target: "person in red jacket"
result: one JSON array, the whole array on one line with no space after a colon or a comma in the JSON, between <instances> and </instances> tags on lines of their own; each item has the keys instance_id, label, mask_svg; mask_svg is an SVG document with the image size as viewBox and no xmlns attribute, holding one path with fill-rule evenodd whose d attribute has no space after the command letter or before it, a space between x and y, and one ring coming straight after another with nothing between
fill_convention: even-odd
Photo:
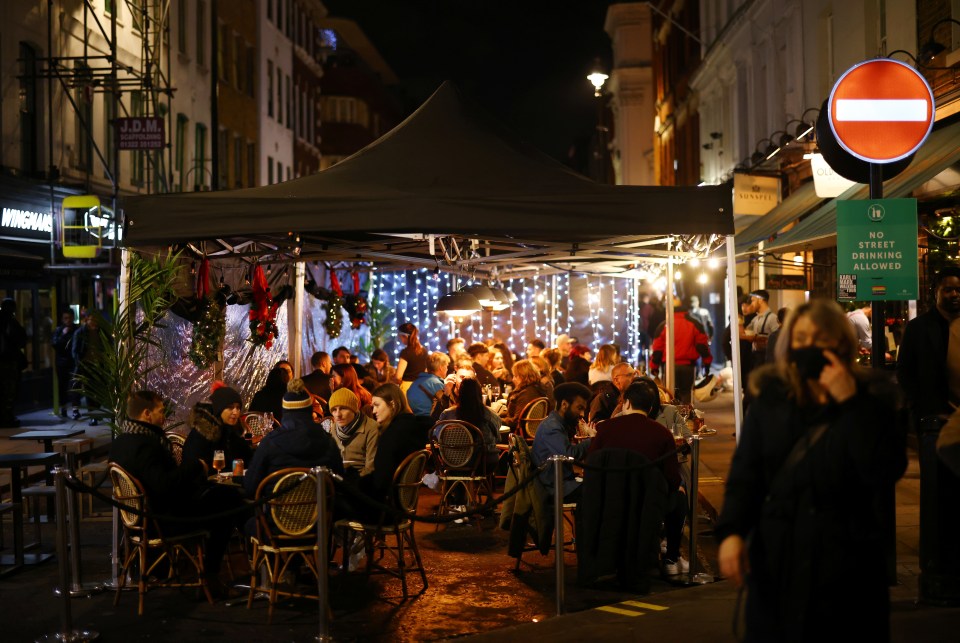
<instances>
[{"instance_id":1,"label":"person in red jacket","mask_svg":"<svg viewBox=\"0 0 960 643\"><path fill-rule=\"evenodd\" d=\"M674 358L675 362L676 396L684 404L690 404L697 360L702 359L704 368L708 373L712 358L709 346L709 339L700 325L689 317L686 307L677 305L674 309ZM666 326L664 325L653 341L650 363L651 371L658 371L664 359L664 353L666 346Z\"/></svg>"}]
</instances>

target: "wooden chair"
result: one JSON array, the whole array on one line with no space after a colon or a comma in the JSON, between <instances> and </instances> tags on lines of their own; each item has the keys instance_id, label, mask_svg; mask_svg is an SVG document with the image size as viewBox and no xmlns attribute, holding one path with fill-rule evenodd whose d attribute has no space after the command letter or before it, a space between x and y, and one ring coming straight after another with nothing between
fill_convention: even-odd
<instances>
[{"instance_id":1,"label":"wooden chair","mask_svg":"<svg viewBox=\"0 0 960 643\"><path fill-rule=\"evenodd\" d=\"M279 595L317 599L317 593L300 592L297 587L280 587L281 579L287 570L296 571L295 561L300 561L318 578L320 573L328 573L319 569L317 533L317 479L308 468L286 468L270 474L260 482L256 494L258 500L266 494L276 494L264 503L256 506L256 536L251 536L252 558L250 588L247 605L249 610L257 592L267 593L269 597L268 622L272 621L273 610ZM326 480L327 506L326 523L332 524L333 497L334 493L332 480L328 476ZM260 580L260 568L266 569L267 584Z\"/></svg>"},{"instance_id":2,"label":"wooden chair","mask_svg":"<svg viewBox=\"0 0 960 643\"><path fill-rule=\"evenodd\" d=\"M149 502L141 483L116 463L108 464L108 473L113 485L113 497L116 502L129 508L120 510L119 514L122 527L124 550L116 581L117 589L113 604L118 605L128 574L134 566L138 569L138 615L143 615L145 594L151 587L196 587L202 589L209 603L213 602L204 573L204 557L207 532L199 530L173 536L165 536L156 520L149 516ZM181 580L181 566L196 574L196 580ZM166 562L166 577L157 579L153 578L153 573L161 570Z\"/></svg>"},{"instance_id":3,"label":"wooden chair","mask_svg":"<svg viewBox=\"0 0 960 643\"><path fill-rule=\"evenodd\" d=\"M458 420L445 420L435 424L431 433L436 435L434 452L438 458L436 471L440 484L440 502L435 515L442 516L447 514L451 506L449 502L450 495L458 488L462 489L465 495L465 505L469 508L480 505L480 495L484 494L489 499L492 495L493 482L485 467L485 448L481 431L469 422ZM475 520L477 527L481 528L481 521Z\"/></svg>"},{"instance_id":4,"label":"wooden chair","mask_svg":"<svg viewBox=\"0 0 960 643\"><path fill-rule=\"evenodd\" d=\"M173 457L179 466L182 462L183 447L185 443L185 439L183 435L174 431L167 431L165 434L171 445Z\"/></svg>"},{"instance_id":5,"label":"wooden chair","mask_svg":"<svg viewBox=\"0 0 960 643\"><path fill-rule=\"evenodd\" d=\"M525 473L534 471L536 467L533 462L529 446L522 436L512 433L509 437L511 460L511 467L515 480L522 480ZM575 521L574 512L577 507L576 503L564 503L562 507L566 526L565 532L567 536L561 545L561 551L576 553ZM522 560L523 553L535 551L539 551L538 547L528 540L516 560L515 571L519 571ZM553 521L553 504L547 500L547 508ZM556 533L554 533L552 548L556 551ZM511 520L517 519L515 514ZM560 551L556 555L563 555ZM511 523L511 531L513 527Z\"/></svg>"},{"instance_id":6,"label":"wooden chair","mask_svg":"<svg viewBox=\"0 0 960 643\"><path fill-rule=\"evenodd\" d=\"M541 397L530 401L521 412L518 421L517 431L529 444L533 441L538 427L542 420L546 418L549 412L549 400L545 397Z\"/></svg>"},{"instance_id":7,"label":"wooden chair","mask_svg":"<svg viewBox=\"0 0 960 643\"><path fill-rule=\"evenodd\" d=\"M240 420L245 435L249 435L249 439L254 445L258 444L261 439L278 424L275 418L272 426L265 425L263 418L263 414L259 412L248 412L241 415Z\"/></svg>"},{"instance_id":8,"label":"wooden chair","mask_svg":"<svg viewBox=\"0 0 960 643\"><path fill-rule=\"evenodd\" d=\"M415 537L413 521L407 517L398 519L391 513L384 511L377 523L366 524L346 519L337 521L334 528L341 532L341 542L349 542L348 536L350 532L357 532L363 535L365 551L367 558L366 574L369 575L375 571L400 578L404 599L408 598L406 574L419 571L423 585L420 593L427 591L428 583ZM424 470L430 454L426 449L408 455L395 471L391 489L390 502L394 509L409 515L415 514ZM384 565L382 561L388 550L397 562L396 569ZM413 554L415 566L408 564L406 557L408 552ZM349 552L344 550L344 570ZM396 540L394 546L388 543L390 536ZM374 549L380 553L374 561Z\"/></svg>"}]
</instances>

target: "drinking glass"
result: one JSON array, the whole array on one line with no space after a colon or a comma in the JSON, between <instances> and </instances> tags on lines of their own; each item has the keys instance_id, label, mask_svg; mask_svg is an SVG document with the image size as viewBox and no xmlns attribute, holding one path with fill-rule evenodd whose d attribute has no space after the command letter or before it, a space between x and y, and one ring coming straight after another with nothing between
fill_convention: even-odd
<instances>
[{"instance_id":1,"label":"drinking glass","mask_svg":"<svg viewBox=\"0 0 960 643\"><path fill-rule=\"evenodd\" d=\"M212 463L213 468L217 471L217 477L220 478L221 476L221 472L225 466L225 456L223 450L215 450L214 453Z\"/></svg>"}]
</instances>

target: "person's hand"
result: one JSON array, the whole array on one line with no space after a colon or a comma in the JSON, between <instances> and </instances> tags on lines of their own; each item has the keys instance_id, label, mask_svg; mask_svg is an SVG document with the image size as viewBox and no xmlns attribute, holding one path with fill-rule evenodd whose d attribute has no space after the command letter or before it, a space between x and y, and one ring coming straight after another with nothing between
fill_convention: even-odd
<instances>
[{"instance_id":1,"label":"person's hand","mask_svg":"<svg viewBox=\"0 0 960 643\"><path fill-rule=\"evenodd\" d=\"M832 351L824 349L823 354L829 361L820 374L819 383L836 403L842 403L851 398L856 392L856 381L848 369Z\"/></svg>"},{"instance_id":2,"label":"person's hand","mask_svg":"<svg viewBox=\"0 0 960 643\"><path fill-rule=\"evenodd\" d=\"M591 437L595 437L596 433L595 424L581 419L578 425L578 433L582 436Z\"/></svg>"},{"instance_id":3,"label":"person's hand","mask_svg":"<svg viewBox=\"0 0 960 643\"><path fill-rule=\"evenodd\" d=\"M718 553L718 559L721 575L732 581L736 587L741 587L749 570L749 563L744 539L738 535L730 535L721 542Z\"/></svg>"}]
</instances>

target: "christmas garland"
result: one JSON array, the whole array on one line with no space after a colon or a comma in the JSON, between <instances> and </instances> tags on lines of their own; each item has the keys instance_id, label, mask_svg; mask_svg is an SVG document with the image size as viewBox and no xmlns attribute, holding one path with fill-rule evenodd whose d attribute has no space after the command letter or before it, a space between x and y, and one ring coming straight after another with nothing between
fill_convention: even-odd
<instances>
[{"instance_id":1,"label":"christmas garland","mask_svg":"<svg viewBox=\"0 0 960 643\"><path fill-rule=\"evenodd\" d=\"M195 366L200 369L206 369L217 360L220 348L225 336L225 319L224 310L217 298L207 296L198 304L201 310L199 320L194 323L190 349L188 355Z\"/></svg>"},{"instance_id":2,"label":"christmas garland","mask_svg":"<svg viewBox=\"0 0 960 643\"><path fill-rule=\"evenodd\" d=\"M218 358L219 350L225 336L225 318L223 306L217 295L211 296L209 292L209 259L203 258L197 276L197 306L199 315L194 322L190 348L187 355L197 368L203 369L208 368Z\"/></svg>"},{"instance_id":3,"label":"christmas garland","mask_svg":"<svg viewBox=\"0 0 960 643\"><path fill-rule=\"evenodd\" d=\"M250 336L248 340L255 346L262 346L268 349L272 347L273 340L277 337L279 331L275 321L279 302L274 302L270 294L269 287L262 267L258 263L255 267L251 281L252 289L252 302L249 315L250 319Z\"/></svg>"},{"instance_id":4,"label":"christmas garland","mask_svg":"<svg viewBox=\"0 0 960 643\"><path fill-rule=\"evenodd\" d=\"M324 327L329 337L333 339L338 338L342 330L343 320L343 308L344 302L342 289L338 279L334 270L330 270L331 291L326 299L326 318L324 322Z\"/></svg>"},{"instance_id":5,"label":"christmas garland","mask_svg":"<svg viewBox=\"0 0 960 643\"><path fill-rule=\"evenodd\" d=\"M353 294L345 296L345 306L350 320L350 324L353 329L359 329L362 324L366 322L366 316L369 306L367 299L366 294L360 290L360 281L358 273L353 272L352 275L354 290Z\"/></svg>"}]
</instances>

